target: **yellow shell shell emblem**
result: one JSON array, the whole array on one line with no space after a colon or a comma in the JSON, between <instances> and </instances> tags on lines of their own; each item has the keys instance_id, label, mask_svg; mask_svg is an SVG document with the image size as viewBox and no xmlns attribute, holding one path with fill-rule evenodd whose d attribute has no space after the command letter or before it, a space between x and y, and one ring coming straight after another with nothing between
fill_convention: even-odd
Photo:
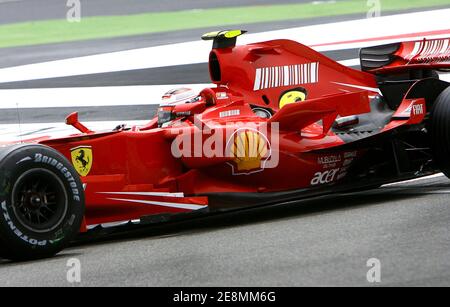
<instances>
[{"instance_id":1,"label":"yellow shell shell emblem","mask_svg":"<svg viewBox=\"0 0 450 307\"><path fill-rule=\"evenodd\" d=\"M231 152L238 171L248 171L262 168L261 167L261 161L267 158L268 150L268 145L266 139L259 133L255 131L243 131L245 132L238 133L235 137L234 142L231 148Z\"/></svg>"},{"instance_id":2,"label":"yellow shell shell emblem","mask_svg":"<svg viewBox=\"0 0 450 307\"><path fill-rule=\"evenodd\" d=\"M305 101L307 96L306 91L299 89L294 89L296 90L291 90L286 92L280 97L279 106L280 109L289 104L298 102Z\"/></svg>"},{"instance_id":3,"label":"yellow shell shell emblem","mask_svg":"<svg viewBox=\"0 0 450 307\"><path fill-rule=\"evenodd\" d=\"M93 164L93 155L92 148L89 146L82 146L71 149L71 153L72 163L75 169L79 175L83 177L87 176L90 172Z\"/></svg>"}]
</instances>

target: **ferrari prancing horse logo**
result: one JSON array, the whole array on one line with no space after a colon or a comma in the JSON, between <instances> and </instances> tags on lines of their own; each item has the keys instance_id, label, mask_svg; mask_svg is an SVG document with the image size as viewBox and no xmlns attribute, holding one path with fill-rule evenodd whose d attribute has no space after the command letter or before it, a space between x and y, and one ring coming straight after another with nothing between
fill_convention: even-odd
<instances>
[{"instance_id":1,"label":"ferrari prancing horse logo","mask_svg":"<svg viewBox=\"0 0 450 307\"><path fill-rule=\"evenodd\" d=\"M88 175L91 170L93 163L93 155L92 148L89 146L82 146L71 149L71 153L72 163L75 169L80 176L84 177Z\"/></svg>"}]
</instances>

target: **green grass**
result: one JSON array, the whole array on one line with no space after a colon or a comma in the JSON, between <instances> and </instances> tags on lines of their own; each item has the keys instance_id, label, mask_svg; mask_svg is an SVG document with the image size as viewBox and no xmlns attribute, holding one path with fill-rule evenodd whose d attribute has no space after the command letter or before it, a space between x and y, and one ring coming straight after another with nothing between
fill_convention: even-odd
<instances>
[{"instance_id":1,"label":"green grass","mask_svg":"<svg viewBox=\"0 0 450 307\"><path fill-rule=\"evenodd\" d=\"M123 16L86 17L82 19L80 23L70 23L65 20L51 20L4 25L0 26L0 47L6 47L30 45L83 40L101 38L106 38L189 29L208 28L212 30L221 29L229 25L300 19L359 13L366 13L369 9L366 0L347 0L334 3L277 5L240 7L184 11L151 13ZM436 6L450 5L450 0L381 0L382 12L405 9Z\"/></svg>"}]
</instances>

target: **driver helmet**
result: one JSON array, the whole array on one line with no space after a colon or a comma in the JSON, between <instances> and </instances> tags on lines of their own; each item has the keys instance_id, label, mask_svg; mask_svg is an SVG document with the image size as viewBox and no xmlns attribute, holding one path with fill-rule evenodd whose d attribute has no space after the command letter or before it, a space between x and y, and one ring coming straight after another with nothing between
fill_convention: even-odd
<instances>
[{"instance_id":1,"label":"driver helmet","mask_svg":"<svg viewBox=\"0 0 450 307\"><path fill-rule=\"evenodd\" d=\"M162 96L162 100L160 106L174 106L178 105L192 102L198 95L195 91L189 88L176 88L178 89L173 89L169 91Z\"/></svg>"}]
</instances>

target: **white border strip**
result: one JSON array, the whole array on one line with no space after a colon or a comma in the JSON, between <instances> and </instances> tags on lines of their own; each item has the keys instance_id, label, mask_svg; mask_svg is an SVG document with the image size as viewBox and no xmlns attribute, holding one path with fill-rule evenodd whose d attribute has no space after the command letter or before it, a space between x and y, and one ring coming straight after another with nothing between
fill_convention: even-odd
<instances>
[{"instance_id":1,"label":"white border strip","mask_svg":"<svg viewBox=\"0 0 450 307\"><path fill-rule=\"evenodd\" d=\"M115 198L107 198L110 200L123 202L127 202L140 204L145 205L151 205L167 207L180 209L193 210L197 210L209 207L205 205L187 204L165 202L150 201L142 200L125 199Z\"/></svg>"},{"instance_id":2,"label":"white border strip","mask_svg":"<svg viewBox=\"0 0 450 307\"><path fill-rule=\"evenodd\" d=\"M121 195L125 195L144 196L149 196L164 197L184 198L184 193L178 193L158 192L98 192L98 194L102 194Z\"/></svg>"},{"instance_id":3,"label":"white border strip","mask_svg":"<svg viewBox=\"0 0 450 307\"><path fill-rule=\"evenodd\" d=\"M190 42L152 47L67 59L0 69L0 82L10 82L41 79L100 73L171 66L200 63L206 62L211 48L211 42L194 41ZM323 44L332 41L346 41L426 32L449 29L448 18L450 14L450 9L431 11L349 21L287 29L246 35L239 39L240 44L246 44L275 39L289 39L297 41L309 46ZM335 50L350 48L356 48L357 44L335 44L317 48L318 51ZM386 41L372 41L359 44L365 46L386 43Z\"/></svg>"},{"instance_id":4,"label":"white border strip","mask_svg":"<svg viewBox=\"0 0 450 307\"><path fill-rule=\"evenodd\" d=\"M175 85L128 86L106 87L60 88L24 89L10 89L0 90L0 109L35 108L83 107L102 106L144 105L158 105L161 103L163 94L172 89L187 87L199 92L207 87L214 87L214 84L177 84Z\"/></svg>"}]
</instances>

